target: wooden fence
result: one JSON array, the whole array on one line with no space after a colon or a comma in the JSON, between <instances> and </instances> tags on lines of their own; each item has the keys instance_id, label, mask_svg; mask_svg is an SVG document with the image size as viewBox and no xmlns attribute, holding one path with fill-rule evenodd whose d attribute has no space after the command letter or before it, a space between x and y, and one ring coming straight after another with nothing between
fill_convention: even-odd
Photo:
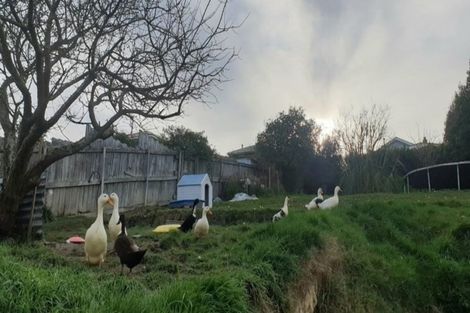
<instances>
[{"instance_id":1,"label":"wooden fence","mask_svg":"<svg viewBox=\"0 0 470 313\"><path fill-rule=\"evenodd\" d=\"M223 182L231 180L249 179L265 186L271 186L270 175L265 171L258 170L255 166L243 164L227 159L223 159L207 162L196 160L185 160L181 154L166 152L158 152L105 148L83 151L58 161L49 167L46 172L46 206L56 215L66 215L96 211L96 200L100 193L104 192L108 193L115 192L120 196L120 207L135 207L165 203L176 198L176 187L178 179L185 174L208 173L214 188L214 196L221 195Z\"/></svg>"}]
</instances>

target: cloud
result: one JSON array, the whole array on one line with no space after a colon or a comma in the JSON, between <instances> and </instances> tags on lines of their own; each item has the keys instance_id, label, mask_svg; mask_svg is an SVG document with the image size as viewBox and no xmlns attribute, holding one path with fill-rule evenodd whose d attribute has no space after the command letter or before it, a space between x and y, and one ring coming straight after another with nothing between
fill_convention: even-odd
<instances>
[{"instance_id":1,"label":"cloud","mask_svg":"<svg viewBox=\"0 0 470 313\"><path fill-rule=\"evenodd\" d=\"M206 130L209 140L215 143L218 150L223 153L236 148L243 144L254 144L257 133L263 130L266 121L274 117L282 110L286 110L289 106L313 104L315 96L312 84L312 70L313 65L312 50L314 36L312 27L313 15L303 0L275 1L263 0L257 1L245 0L237 3L236 9L238 18L248 15L248 18L231 41L240 49L240 58L232 65L231 82L223 86L223 91L218 94L219 101L210 111L195 103L187 108L188 117L187 124L194 128ZM314 114L315 109L308 113ZM321 110L319 103L317 109Z\"/></svg>"},{"instance_id":2,"label":"cloud","mask_svg":"<svg viewBox=\"0 0 470 313\"><path fill-rule=\"evenodd\" d=\"M252 0L238 2L234 10L238 18L249 12L249 18L231 41L240 48L240 59L233 64L232 81L217 95L220 101L209 110L195 104L188 108L187 125L205 131L221 153L256 141L256 136L264 127L264 122L292 105L304 106L308 115L331 128L331 121L336 121L341 110L358 110L376 103L391 106L390 136L398 135L406 139L417 141L424 134L435 140L441 140L445 117L458 83L464 81L470 55L470 42L465 40L470 21L465 15L470 9L470 3L463 1L427 1L425 5L420 1L342 1L338 0L322 1L279 1Z\"/></svg>"},{"instance_id":3,"label":"cloud","mask_svg":"<svg viewBox=\"0 0 470 313\"><path fill-rule=\"evenodd\" d=\"M184 116L171 122L155 123L165 126L171 123L182 124L196 131L204 131L220 154L255 142L257 134L264 129L265 122L292 105L303 106L308 116L324 123L330 128L342 110L358 110L374 103L387 105L391 107L390 133L412 141L420 140L423 133L435 140L441 140L447 111L459 83L465 81L470 55L470 43L468 39L470 3L466 0L431 1L411 0L379 1L366 0L239 0L231 2L227 17L236 23L248 16L244 24L228 38L227 44L239 49L239 57L232 65L228 75L231 80L215 91L218 102L209 104L187 103Z\"/></svg>"}]
</instances>

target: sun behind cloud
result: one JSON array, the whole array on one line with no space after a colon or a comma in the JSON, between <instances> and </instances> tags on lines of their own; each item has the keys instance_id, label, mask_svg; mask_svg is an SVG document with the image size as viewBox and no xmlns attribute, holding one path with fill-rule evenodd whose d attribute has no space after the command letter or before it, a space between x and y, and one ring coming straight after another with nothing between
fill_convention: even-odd
<instances>
[{"instance_id":1,"label":"sun behind cloud","mask_svg":"<svg viewBox=\"0 0 470 313\"><path fill-rule=\"evenodd\" d=\"M327 137L332 135L336 125L333 119L329 118L318 118L314 120L321 126L320 141L322 141Z\"/></svg>"}]
</instances>

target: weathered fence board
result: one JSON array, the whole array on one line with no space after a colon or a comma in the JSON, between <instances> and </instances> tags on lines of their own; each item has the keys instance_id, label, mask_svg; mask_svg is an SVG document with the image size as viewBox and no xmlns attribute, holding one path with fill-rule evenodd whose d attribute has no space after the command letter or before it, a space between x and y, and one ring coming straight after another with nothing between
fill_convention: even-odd
<instances>
[{"instance_id":1,"label":"weathered fence board","mask_svg":"<svg viewBox=\"0 0 470 313\"><path fill-rule=\"evenodd\" d=\"M115 192L120 196L120 207L136 207L146 205L162 204L176 198L176 185L180 174L208 173L213 183L214 196L220 195L222 188L222 181L244 179L248 178L264 182L267 186L267 176L257 170L255 166L242 164L224 159L210 162L197 160L179 160L179 155L174 153L142 151L107 148L105 153L100 149L87 150L62 159L50 166L46 172L47 177L46 186L47 190L46 199L47 207L56 215L67 215L93 211L96 207L96 201L101 191L102 182L105 193Z\"/></svg>"},{"instance_id":2,"label":"weathered fence board","mask_svg":"<svg viewBox=\"0 0 470 313\"><path fill-rule=\"evenodd\" d=\"M115 192L120 196L120 207L135 207L165 203L176 198L176 186L179 178L185 174L193 174L208 173L213 185L213 196L221 196L223 183L229 181L241 181L247 178L258 183L270 188L275 174L261 171L253 165L240 164L233 160L224 158L209 162L205 161L185 159L183 153L176 153L161 145L155 136L145 133L140 133L138 137L138 146L132 147L112 138L96 141L87 149L73 155L64 158L51 165L45 172L45 204L56 215L68 215L86 212L92 212L96 210L98 196L103 191L109 193ZM35 149L34 159L42 156L47 147L47 143L41 143ZM62 141L53 139L51 145L57 145L68 144Z\"/></svg>"}]
</instances>

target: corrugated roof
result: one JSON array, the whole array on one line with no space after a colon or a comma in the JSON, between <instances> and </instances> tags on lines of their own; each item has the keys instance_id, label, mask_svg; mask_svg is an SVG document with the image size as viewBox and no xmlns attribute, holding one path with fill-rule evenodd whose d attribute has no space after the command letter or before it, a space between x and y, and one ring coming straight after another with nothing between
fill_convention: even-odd
<instances>
[{"instance_id":1,"label":"corrugated roof","mask_svg":"<svg viewBox=\"0 0 470 313\"><path fill-rule=\"evenodd\" d=\"M187 175L183 175L179 181L177 185L178 186L183 186L200 185L206 176L208 176L208 174L206 172L205 174Z\"/></svg>"}]
</instances>

